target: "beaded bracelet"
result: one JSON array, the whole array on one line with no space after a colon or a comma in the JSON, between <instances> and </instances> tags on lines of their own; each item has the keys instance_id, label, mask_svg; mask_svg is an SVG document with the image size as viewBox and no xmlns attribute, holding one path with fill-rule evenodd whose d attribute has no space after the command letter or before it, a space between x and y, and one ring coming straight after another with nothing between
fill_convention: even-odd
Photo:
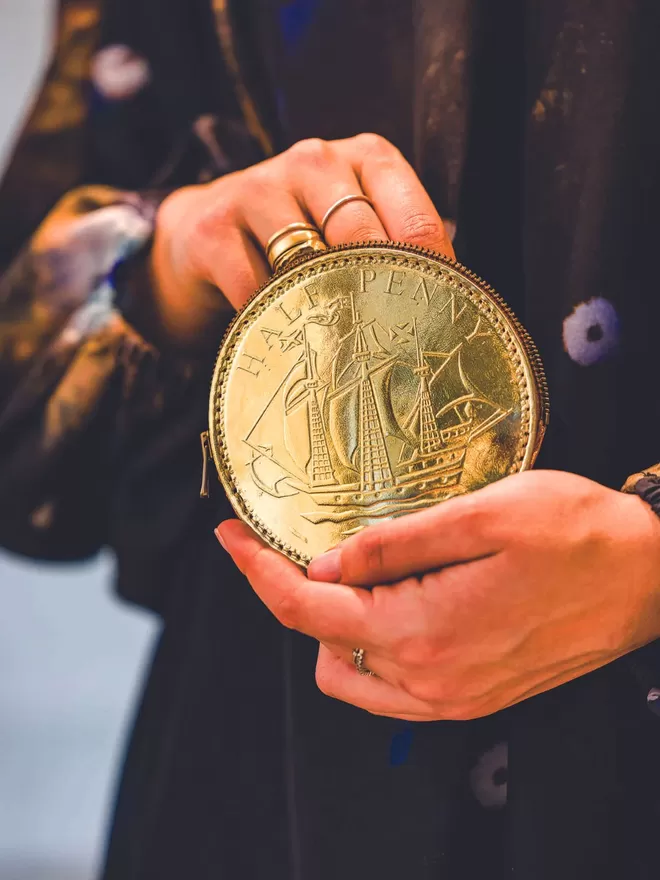
<instances>
[{"instance_id":1,"label":"beaded bracelet","mask_svg":"<svg viewBox=\"0 0 660 880\"><path fill-rule=\"evenodd\" d=\"M628 479L623 487L622 491L631 494L635 494L642 498L652 509L660 517L660 465L656 465L648 470L635 474Z\"/></svg>"}]
</instances>

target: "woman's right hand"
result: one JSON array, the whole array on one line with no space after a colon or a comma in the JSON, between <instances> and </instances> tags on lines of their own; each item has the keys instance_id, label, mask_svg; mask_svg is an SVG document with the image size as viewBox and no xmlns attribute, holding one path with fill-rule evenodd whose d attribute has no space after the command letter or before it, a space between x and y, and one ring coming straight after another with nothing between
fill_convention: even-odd
<instances>
[{"instance_id":1,"label":"woman's right hand","mask_svg":"<svg viewBox=\"0 0 660 880\"><path fill-rule=\"evenodd\" d=\"M327 209L345 195L365 193L374 207L363 201L350 201L335 212L326 226L325 239L329 245L371 240L394 240L418 245L453 257L453 249L441 219L412 167L392 144L375 134L362 134L352 138L328 142L316 139L301 141L282 154L208 184L186 187L171 194L159 208L150 268L155 300L153 304L163 330L174 344L188 347L207 335L210 328L226 320L228 312L240 308L271 273L265 254L265 244L276 231L295 221L307 221L319 226Z\"/></svg>"}]
</instances>

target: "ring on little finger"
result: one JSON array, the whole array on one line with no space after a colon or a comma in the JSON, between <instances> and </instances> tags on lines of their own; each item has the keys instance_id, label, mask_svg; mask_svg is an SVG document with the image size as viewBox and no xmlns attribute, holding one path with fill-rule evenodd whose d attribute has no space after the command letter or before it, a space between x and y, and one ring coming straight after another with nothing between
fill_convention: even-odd
<instances>
[{"instance_id":1,"label":"ring on little finger","mask_svg":"<svg viewBox=\"0 0 660 880\"><path fill-rule=\"evenodd\" d=\"M359 674L365 676L375 676L375 673L367 668L364 662L365 652L363 648L355 648L352 655L354 664Z\"/></svg>"}]
</instances>

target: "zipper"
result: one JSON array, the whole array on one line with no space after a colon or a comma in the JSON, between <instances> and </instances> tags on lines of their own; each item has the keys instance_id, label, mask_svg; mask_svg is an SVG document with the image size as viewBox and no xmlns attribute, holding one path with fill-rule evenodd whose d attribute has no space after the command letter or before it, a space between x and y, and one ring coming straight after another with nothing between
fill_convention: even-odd
<instances>
[{"instance_id":1,"label":"zipper","mask_svg":"<svg viewBox=\"0 0 660 880\"><path fill-rule=\"evenodd\" d=\"M209 498L209 462L211 457L209 431L205 431L200 434L200 438L202 451L202 468L200 492L200 498Z\"/></svg>"}]
</instances>

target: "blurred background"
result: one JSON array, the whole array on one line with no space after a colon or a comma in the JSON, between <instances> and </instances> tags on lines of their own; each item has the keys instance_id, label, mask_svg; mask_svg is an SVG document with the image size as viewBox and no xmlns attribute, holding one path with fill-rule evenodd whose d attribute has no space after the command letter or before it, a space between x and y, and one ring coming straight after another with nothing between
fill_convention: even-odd
<instances>
[{"instance_id":1,"label":"blurred background","mask_svg":"<svg viewBox=\"0 0 660 880\"><path fill-rule=\"evenodd\" d=\"M86 565L47 568L11 558L0 551L0 880L93 880L98 869L117 767L143 665L147 659L157 624L148 614L120 603L111 593L112 563L108 556ZM54 0L0 0L0 168L5 166L11 144L48 55Z\"/></svg>"}]
</instances>

